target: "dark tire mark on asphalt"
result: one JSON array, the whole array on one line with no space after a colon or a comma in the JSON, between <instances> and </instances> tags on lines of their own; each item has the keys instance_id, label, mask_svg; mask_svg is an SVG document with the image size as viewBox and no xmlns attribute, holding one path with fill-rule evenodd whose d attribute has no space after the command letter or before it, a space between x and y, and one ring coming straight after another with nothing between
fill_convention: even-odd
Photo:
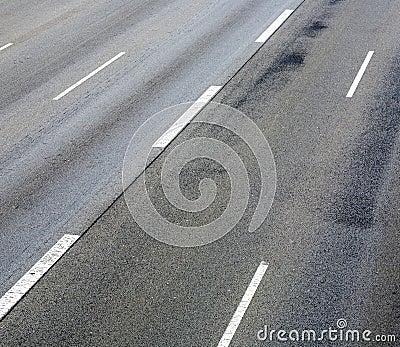
<instances>
[{"instance_id":1,"label":"dark tire mark on asphalt","mask_svg":"<svg viewBox=\"0 0 400 347\"><path fill-rule=\"evenodd\" d=\"M276 58L274 62L263 71L261 75L257 76L253 81L252 85L248 90L235 100L235 101L231 106L237 109L243 109L243 105L253 102L253 97L250 101L250 96L258 95L258 91L267 89L274 91L282 90L288 82L290 73L302 66L306 57L307 51L295 50L291 52L282 52L280 56Z\"/></svg>"},{"instance_id":2,"label":"dark tire mark on asphalt","mask_svg":"<svg viewBox=\"0 0 400 347\"><path fill-rule=\"evenodd\" d=\"M316 36L322 32L322 30L326 29L327 27L323 21L319 20L312 22L309 27L304 28L304 35L309 37L312 38L316 37Z\"/></svg>"},{"instance_id":3,"label":"dark tire mark on asphalt","mask_svg":"<svg viewBox=\"0 0 400 347\"><path fill-rule=\"evenodd\" d=\"M335 5L345 1L346 0L330 0L330 4L333 5Z\"/></svg>"},{"instance_id":4,"label":"dark tire mark on asphalt","mask_svg":"<svg viewBox=\"0 0 400 347\"><path fill-rule=\"evenodd\" d=\"M331 210L331 216L338 223L348 226L355 226L361 228L370 228L374 222L374 214L380 189L384 180L385 170L390 161L394 145L399 132L400 122L400 85L399 81L400 71L400 55L394 59L392 67L389 71L382 87L382 91L366 112L367 127L356 142L355 149L350 152L351 158L347 159L348 164L344 170L346 182L343 187L333 198Z\"/></svg>"},{"instance_id":5,"label":"dark tire mark on asphalt","mask_svg":"<svg viewBox=\"0 0 400 347\"><path fill-rule=\"evenodd\" d=\"M244 109L253 103L259 95L261 90L268 90L272 93L282 91L292 78L292 74L304 65L307 55L316 44L315 38L321 35L324 30L328 28L327 20L332 14L330 8L322 6L321 11L318 17L310 18L308 22L304 23L304 26L297 37L288 38L285 44L281 49L279 54L275 57L273 61L265 64L264 70L258 67L254 70L262 72L258 76L254 76L252 83L248 88L244 88L245 92L238 96L232 101L223 100L223 102L228 104L240 110ZM269 52L264 52L266 63L270 59Z\"/></svg>"}]
</instances>

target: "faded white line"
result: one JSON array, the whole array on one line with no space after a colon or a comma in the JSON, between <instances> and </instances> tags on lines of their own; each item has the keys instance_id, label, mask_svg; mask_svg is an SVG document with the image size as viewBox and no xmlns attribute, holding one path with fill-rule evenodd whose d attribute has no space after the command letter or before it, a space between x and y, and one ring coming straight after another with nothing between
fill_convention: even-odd
<instances>
[{"instance_id":1,"label":"faded white line","mask_svg":"<svg viewBox=\"0 0 400 347\"><path fill-rule=\"evenodd\" d=\"M121 52L115 56L99 67L86 76L58 95L54 98L52 99L54 100L58 100L65 96L67 94L86 81L102 70L115 61L127 53L125 52Z\"/></svg>"},{"instance_id":2,"label":"faded white line","mask_svg":"<svg viewBox=\"0 0 400 347\"><path fill-rule=\"evenodd\" d=\"M289 17L294 11L292 10L285 10L257 39L255 42L262 43L266 42L279 28Z\"/></svg>"},{"instance_id":3,"label":"faded white line","mask_svg":"<svg viewBox=\"0 0 400 347\"><path fill-rule=\"evenodd\" d=\"M260 283L263 278L268 267L268 264L265 262L261 262L241 301L234 314L217 347L228 347L230 344L241 321Z\"/></svg>"},{"instance_id":4,"label":"faded white line","mask_svg":"<svg viewBox=\"0 0 400 347\"><path fill-rule=\"evenodd\" d=\"M9 43L5 45L1 47L0 46L0 51L4 50L9 47L13 45L15 43Z\"/></svg>"},{"instance_id":5,"label":"faded white line","mask_svg":"<svg viewBox=\"0 0 400 347\"><path fill-rule=\"evenodd\" d=\"M63 255L79 238L81 236L66 234L23 276L18 280L14 286L5 293L3 297L0 298L0 320L2 320L8 313L20 300L40 279Z\"/></svg>"},{"instance_id":6,"label":"faded white line","mask_svg":"<svg viewBox=\"0 0 400 347\"><path fill-rule=\"evenodd\" d=\"M191 106L171 127L153 144L152 148L165 148L185 127L211 100L219 91L223 86L210 86L200 97L199 99L194 102Z\"/></svg>"},{"instance_id":7,"label":"faded white line","mask_svg":"<svg viewBox=\"0 0 400 347\"><path fill-rule=\"evenodd\" d=\"M374 51L369 51L364 61L349 90L346 96L347 98L351 98L354 94L363 76L374 53Z\"/></svg>"}]
</instances>

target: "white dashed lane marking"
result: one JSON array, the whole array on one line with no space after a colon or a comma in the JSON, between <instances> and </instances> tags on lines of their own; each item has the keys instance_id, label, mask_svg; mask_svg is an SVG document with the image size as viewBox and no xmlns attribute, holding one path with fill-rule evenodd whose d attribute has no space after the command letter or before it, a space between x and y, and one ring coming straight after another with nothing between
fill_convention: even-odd
<instances>
[{"instance_id":1,"label":"white dashed lane marking","mask_svg":"<svg viewBox=\"0 0 400 347\"><path fill-rule=\"evenodd\" d=\"M374 53L374 51L369 51L364 61L349 90L346 96L347 98L351 98L354 94L363 76Z\"/></svg>"},{"instance_id":2,"label":"white dashed lane marking","mask_svg":"<svg viewBox=\"0 0 400 347\"><path fill-rule=\"evenodd\" d=\"M0 51L4 50L13 45L15 43L9 43L5 45L0 47Z\"/></svg>"},{"instance_id":3,"label":"white dashed lane marking","mask_svg":"<svg viewBox=\"0 0 400 347\"><path fill-rule=\"evenodd\" d=\"M294 11L292 10L285 10L265 31L259 36L255 42L259 43L263 43L267 41L279 28L290 16Z\"/></svg>"},{"instance_id":4,"label":"white dashed lane marking","mask_svg":"<svg viewBox=\"0 0 400 347\"><path fill-rule=\"evenodd\" d=\"M15 285L4 294L0 299L0 319L1 321L21 299L40 279L66 252L79 238L81 236L66 234L23 276L17 281Z\"/></svg>"},{"instance_id":5,"label":"white dashed lane marking","mask_svg":"<svg viewBox=\"0 0 400 347\"><path fill-rule=\"evenodd\" d=\"M264 276L268 267L268 264L264 262L261 262L248 287L232 318L221 339L217 347L228 347L230 344L240 323L256 292L256 291Z\"/></svg>"},{"instance_id":6,"label":"white dashed lane marking","mask_svg":"<svg viewBox=\"0 0 400 347\"><path fill-rule=\"evenodd\" d=\"M123 56L126 52L121 52L115 56L99 67L86 76L58 95L54 98L52 99L56 101L60 99L76 88L83 83L95 75L99 72L118 59Z\"/></svg>"}]
</instances>

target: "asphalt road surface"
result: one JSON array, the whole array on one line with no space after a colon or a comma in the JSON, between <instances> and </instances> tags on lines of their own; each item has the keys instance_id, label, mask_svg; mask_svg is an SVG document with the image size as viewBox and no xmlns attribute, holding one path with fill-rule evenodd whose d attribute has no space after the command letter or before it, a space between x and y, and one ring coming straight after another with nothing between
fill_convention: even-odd
<instances>
[{"instance_id":1,"label":"asphalt road surface","mask_svg":"<svg viewBox=\"0 0 400 347\"><path fill-rule=\"evenodd\" d=\"M14 299L9 291L22 276L29 279L53 264L49 258L38 260L64 235L73 235L73 241L58 253L61 258L0 321L0 346L390 346L398 346L400 336L399 255L400 197L400 43L399 2L389 0L215 1L33 1L13 1L0 1L0 165L0 308ZM197 239L201 247L177 247L191 238L186 234L171 233L175 241L161 242L159 215L166 221L165 234L176 227L196 227L219 221L231 205L233 192L237 201L249 194L243 214L235 211L218 225L228 233L208 243L211 233ZM146 157L151 146L192 104L169 107L199 99L210 101L176 137L154 149L143 173L138 159ZM264 208L263 223L252 233L248 232L266 186L272 195L273 173L263 177L263 168L276 169L276 188L271 209ZM135 156L128 157L129 174L122 185L123 158L133 135L139 129L139 141L132 146ZM238 158L242 160L250 182L233 183L229 168L238 169ZM212 149L223 164L202 155L179 168L185 157ZM247 131L245 118L258 126L269 145L258 140L257 131ZM181 190L191 214L171 205L182 197L173 189ZM274 163L258 158L258 145L274 155ZM233 133L219 125L235 121L236 116L243 120ZM238 157L213 141L211 148L195 139L223 142L237 153ZM356 329L365 340L351 342ZM310 341L311 329L321 341ZM271 35L280 17L282 26ZM155 208L147 208L147 196ZM327 335L337 330L336 340ZM184 143L193 145L182 153Z\"/></svg>"}]
</instances>

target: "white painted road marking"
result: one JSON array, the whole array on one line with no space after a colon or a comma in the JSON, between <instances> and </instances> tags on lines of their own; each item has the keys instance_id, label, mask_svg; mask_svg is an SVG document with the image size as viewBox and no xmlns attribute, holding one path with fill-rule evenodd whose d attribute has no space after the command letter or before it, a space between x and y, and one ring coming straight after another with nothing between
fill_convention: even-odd
<instances>
[{"instance_id":1,"label":"white painted road marking","mask_svg":"<svg viewBox=\"0 0 400 347\"><path fill-rule=\"evenodd\" d=\"M241 301L234 314L217 347L228 347L230 344L241 321L260 283L263 278L268 267L268 264L264 262L261 262Z\"/></svg>"},{"instance_id":2,"label":"white painted road marking","mask_svg":"<svg viewBox=\"0 0 400 347\"><path fill-rule=\"evenodd\" d=\"M152 148L165 148L184 128L211 100L219 91L223 86L210 86L200 97L166 132L153 144Z\"/></svg>"},{"instance_id":3,"label":"white painted road marking","mask_svg":"<svg viewBox=\"0 0 400 347\"><path fill-rule=\"evenodd\" d=\"M56 96L53 100L58 100L86 81L102 70L109 65L127 53L125 52L120 52L120 53L102 65L86 76L67 89L63 92Z\"/></svg>"},{"instance_id":4,"label":"white painted road marking","mask_svg":"<svg viewBox=\"0 0 400 347\"><path fill-rule=\"evenodd\" d=\"M23 276L17 282L17 283L0 298L0 320L2 320L8 313L20 300L40 279L63 255L79 238L81 236L66 234Z\"/></svg>"},{"instance_id":5,"label":"white painted road marking","mask_svg":"<svg viewBox=\"0 0 400 347\"><path fill-rule=\"evenodd\" d=\"M0 51L1 51L13 45L15 43L9 43L5 45L1 47L0 46Z\"/></svg>"},{"instance_id":6,"label":"white painted road marking","mask_svg":"<svg viewBox=\"0 0 400 347\"><path fill-rule=\"evenodd\" d=\"M357 88L357 87L361 80L373 55L374 53L374 51L369 51L364 61L349 90L346 96L347 98L351 98L354 94Z\"/></svg>"},{"instance_id":7,"label":"white painted road marking","mask_svg":"<svg viewBox=\"0 0 400 347\"><path fill-rule=\"evenodd\" d=\"M289 17L294 11L292 10L285 10L265 31L261 34L255 42L261 43L265 43L279 28Z\"/></svg>"}]
</instances>

